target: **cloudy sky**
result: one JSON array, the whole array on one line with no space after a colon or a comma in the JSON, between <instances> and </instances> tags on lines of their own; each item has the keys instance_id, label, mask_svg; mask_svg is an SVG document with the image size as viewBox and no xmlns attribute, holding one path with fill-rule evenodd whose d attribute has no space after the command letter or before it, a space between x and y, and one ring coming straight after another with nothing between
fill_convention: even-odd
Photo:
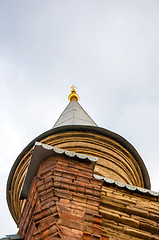
<instances>
[{"instance_id":1,"label":"cloudy sky","mask_svg":"<svg viewBox=\"0 0 159 240\"><path fill-rule=\"evenodd\" d=\"M80 103L98 125L120 134L130 142L137 150L143 159L149 171L152 186L152 190L159 191L159 185L159 105L159 0L153 0L57 0L32 0L22 1L0 0L0 7L0 131L1 135L0 142L0 161L1 165L0 172L0 237L17 232L17 228L10 215L5 199L6 189L6 182L11 168L16 158L27 144L37 136L51 128L67 104L70 88L74 83L80 97Z\"/></svg>"}]
</instances>

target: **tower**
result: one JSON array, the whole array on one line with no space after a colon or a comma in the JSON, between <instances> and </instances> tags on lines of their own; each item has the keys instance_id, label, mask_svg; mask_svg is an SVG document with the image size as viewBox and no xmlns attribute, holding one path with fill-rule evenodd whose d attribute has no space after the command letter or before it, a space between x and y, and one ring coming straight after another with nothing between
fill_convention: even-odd
<instances>
[{"instance_id":1,"label":"tower","mask_svg":"<svg viewBox=\"0 0 159 240\"><path fill-rule=\"evenodd\" d=\"M14 236L14 239L35 240L65 239L69 240L84 239L98 240L135 239L144 239L155 240L159 239L159 201L159 194L150 190L150 181L148 173L144 163L140 156L133 146L126 140L117 134L99 127L84 110L78 102L79 98L73 86L69 98L69 103L51 130L44 133L39 136L26 146L16 160L12 168L8 179L7 188L7 200L10 211L19 229L18 234ZM11 235L8 239L13 239Z\"/></svg>"}]
</instances>

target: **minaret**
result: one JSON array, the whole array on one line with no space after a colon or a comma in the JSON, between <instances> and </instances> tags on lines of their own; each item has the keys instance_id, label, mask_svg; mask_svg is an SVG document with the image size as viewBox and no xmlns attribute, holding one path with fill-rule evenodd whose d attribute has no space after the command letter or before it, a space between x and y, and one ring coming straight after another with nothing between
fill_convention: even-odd
<instances>
[{"instance_id":1,"label":"minaret","mask_svg":"<svg viewBox=\"0 0 159 240\"><path fill-rule=\"evenodd\" d=\"M113 216L114 210L110 213L110 209L123 209L126 204L132 202L128 196L122 206L121 201L114 206L113 203L114 199L113 194L119 187L119 195L126 190L125 195L142 193L152 196L159 196L150 191L150 182L148 173L144 163L140 156L132 145L121 136L106 129L98 127L95 123L78 102L79 98L73 86L69 97L69 103L54 125L53 128L39 136L26 146L16 160L12 168L8 179L7 188L7 199L9 208L12 215L19 228L19 234L23 240L36 239L53 240L62 239L72 240L81 239L101 240L112 239L131 239L122 234L122 238L115 238L116 232L108 231L112 224L119 227L114 231L123 231L121 225L125 224L122 217L122 223L116 212ZM123 210L125 218L130 214ZM108 196L110 200L105 200ZM133 235L130 233L129 237Z\"/></svg>"}]
</instances>

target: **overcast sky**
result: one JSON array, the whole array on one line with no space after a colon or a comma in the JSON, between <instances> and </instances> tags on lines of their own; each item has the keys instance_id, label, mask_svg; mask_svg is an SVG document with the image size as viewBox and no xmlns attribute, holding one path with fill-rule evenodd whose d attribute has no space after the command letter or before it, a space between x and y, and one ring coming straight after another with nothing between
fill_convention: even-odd
<instances>
[{"instance_id":1,"label":"overcast sky","mask_svg":"<svg viewBox=\"0 0 159 240\"><path fill-rule=\"evenodd\" d=\"M80 104L99 126L115 132L127 139L136 149L144 160L150 175L152 190L159 191L159 88L159 0L153 0L66 0L42 0L13 1L0 0L0 131L1 135L0 142L0 161L1 165L0 172L0 237L17 232L16 226L9 212L6 202L6 182L11 168L16 158L27 144L36 137L51 128L67 104L71 85L75 84L77 91L80 96Z\"/></svg>"}]
</instances>

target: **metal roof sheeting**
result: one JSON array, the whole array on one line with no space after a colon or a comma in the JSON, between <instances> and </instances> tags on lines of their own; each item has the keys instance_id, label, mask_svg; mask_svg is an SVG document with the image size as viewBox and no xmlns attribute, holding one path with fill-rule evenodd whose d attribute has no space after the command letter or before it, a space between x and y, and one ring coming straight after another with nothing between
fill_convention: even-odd
<instances>
[{"instance_id":1,"label":"metal roof sheeting","mask_svg":"<svg viewBox=\"0 0 159 240\"><path fill-rule=\"evenodd\" d=\"M0 239L1 240L22 240L21 236L19 234L16 234L12 235L6 235L6 237Z\"/></svg>"},{"instance_id":2,"label":"metal roof sheeting","mask_svg":"<svg viewBox=\"0 0 159 240\"><path fill-rule=\"evenodd\" d=\"M40 146L47 150L51 150L55 153L60 154L64 154L70 157L76 157L80 159L84 159L94 162L98 161L98 158L96 157L91 156L79 153L74 153L76 152L66 150L59 148L55 147L45 144L38 142L36 142L34 148L37 146Z\"/></svg>"},{"instance_id":3,"label":"metal roof sheeting","mask_svg":"<svg viewBox=\"0 0 159 240\"><path fill-rule=\"evenodd\" d=\"M97 126L95 122L92 119L85 111L82 107L76 100L72 100L67 106L54 125L53 128L59 127L67 125L84 125L93 126Z\"/></svg>"},{"instance_id":4,"label":"metal roof sheeting","mask_svg":"<svg viewBox=\"0 0 159 240\"><path fill-rule=\"evenodd\" d=\"M135 186L123 183L113 180L107 178L94 174L94 176L93 174L94 178L101 180L105 180L103 181L106 182L108 184L116 185L116 186L121 188L125 188L129 190L134 192L134 191L142 193L147 194L158 197L159 195L159 193L154 191L148 190L148 189Z\"/></svg>"}]
</instances>

